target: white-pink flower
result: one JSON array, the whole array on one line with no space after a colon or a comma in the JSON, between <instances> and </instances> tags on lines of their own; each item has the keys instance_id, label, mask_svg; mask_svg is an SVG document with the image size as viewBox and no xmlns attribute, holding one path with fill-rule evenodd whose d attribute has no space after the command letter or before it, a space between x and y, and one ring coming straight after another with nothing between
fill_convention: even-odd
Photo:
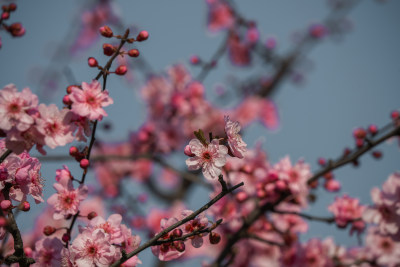
<instances>
[{"instance_id":1,"label":"white-pink flower","mask_svg":"<svg viewBox=\"0 0 400 267\"><path fill-rule=\"evenodd\" d=\"M36 110L38 103L38 99L36 95L32 94L29 88L25 88L22 92L18 92L14 84L9 84L0 90L0 129L7 131L11 130L12 127L16 127L17 130L22 132L28 130L30 126L34 123L34 119L31 115L32 111Z\"/></svg>"},{"instance_id":2,"label":"white-pink flower","mask_svg":"<svg viewBox=\"0 0 400 267\"><path fill-rule=\"evenodd\" d=\"M73 129L70 122L71 114L69 110L65 109L59 110L56 105L52 104L48 106L40 104L38 109L40 116L36 121L38 131L44 135L44 141L46 145L53 149L59 146L63 146L73 141L74 139L73 134Z\"/></svg>"},{"instance_id":3,"label":"white-pink flower","mask_svg":"<svg viewBox=\"0 0 400 267\"><path fill-rule=\"evenodd\" d=\"M116 249L109 240L109 236L101 229L95 229L94 231L90 230L85 230L75 238L70 249L70 257L72 262L75 262L76 266L95 267L102 267L108 266L113 262L116 257Z\"/></svg>"},{"instance_id":4,"label":"white-pink flower","mask_svg":"<svg viewBox=\"0 0 400 267\"><path fill-rule=\"evenodd\" d=\"M243 141L241 135L240 137L239 132L241 128L239 122L234 122L229 119L229 115L224 117L225 121L225 132L227 136L228 140L228 144L231 151L233 155L239 158L243 158L246 151L247 144Z\"/></svg>"},{"instance_id":5,"label":"white-pink flower","mask_svg":"<svg viewBox=\"0 0 400 267\"><path fill-rule=\"evenodd\" d=\"M226 161L226 156L228 152L227 146L220 145L218 140L214 139L208 145L204 145L197 139L192 139L189 143L190 150L195 156L189 158L185 161L190 171L191 170L196 170L202 167L202 171L205 178L210 179L216 179L221 173L221 168L225 165Z\"/></svg>"},{"instance_id":6,"label":"white-pink flower","mask_svg":"<svg viewBox=\"0 0 400 267\"><path fill-rule=\"evenodd\" d=\"M35 250L33 256L36 262L31 266L40 267L44 267L61 266L61 252L64 246L60 239L55 237L51 238L47 237L42 239L41 239L35 243Z\"/></svg>"},{"instance_id":7,"label":"white-pink flower","mask_svg":"<svg viewBox=\"0 0 400 267\"><path fill-rule=\"evenodd\" d=\"M77 87L73 87L70 96L71 101L73 102L71 110L76 114L81 116L86 117L91 120L102 120L103 116L107 116L107 114L104 110L103 107L113 104L112 98L110 98L107 90L102 91L101 85L98 81L94 80L89 84L85 82L82 83L82 89Z\"/></svg>"},{"instance_id":8,"label":"white-pink flower","mask_svg":"<svg viewBox=\"0 0 400 267\"><path fill-rule=\"evenodd\" d=\"M347 195L343 195L342 197L336 197L335 202L331 204L327 209L332 212L335 217L335 221L338 227L346 227L348 223L355 223L354 219L360 219L365 209L365 206L360 205L358 198L352 198ZM361 230L364 226L364 223L361 221L357 221L356 226L358 225Z\"/></svg>"},{"instance_id":9,"label":"white-pink flower","mask_svg":"<svg viewBox=\"0 0 400 267\"><path fill-rule=\"evenodd\" d=\"M78 211L80 202L86 198L88 191L87 186L81 185L76 189L73 188L72 180L68 177L64 176L65 177L61 177L59 183L55 183L53 186L57 191L57 193L52 195L48 200L48 204L53 206L54 210L53 219L58 220L64 218L65 216L72 215L76 214Z\"/></svg>"}]
</instances>

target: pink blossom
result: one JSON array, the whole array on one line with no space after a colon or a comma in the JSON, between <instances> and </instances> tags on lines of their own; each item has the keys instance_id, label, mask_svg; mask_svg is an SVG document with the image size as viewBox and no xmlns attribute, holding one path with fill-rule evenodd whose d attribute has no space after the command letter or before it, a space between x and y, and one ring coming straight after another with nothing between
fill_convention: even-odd
<instances>
[{"instance_id":1,"label":"pink blossom","mask_svg":"<svg viewBox=\"0 0 400 267\"><path fill-rule=\"evenodd\" d=\"M188 234L205 228L208 226L208 220L205 216L203 212L194 219L190 221L183 225L182 229L184 234ZM191 243L193 247L198 248L200 248L203 244L203 236L208 235L203 233L202 235L195 235L193 239L191 239ZM181 220L188 216L189 216L194 212L190 210L183 210L180 218Z\"/></svg>"},{"instance_id":2,"label":"pink blossom","mask_svg":"<svg viewBox=\"0 0 400 267\"><path fill-rule=\"evenodd\" d=\"M116 254L116 248L112 244L109 239L108 235L101 229L96 229L93 231L89 230L85 230L76 237L72 244L70 248L70 255L71 259L77 266L98 267L109 266L113 262L117 255Z\"/></svg>"},{"instance_id":3,"label":"pink blossom","mask_svg":"<svg viewBox=\"0 0 400 267\"><path fill-rule=\"evenodd\" d=\"M208 26L209 30L213 31L217 31L219 30L228 28L232 26L234 22L234 17L233 12L231 8L228 4L227 2L218 0L207 0L208 5L209 9L208 20Z\"/></svg>"},{"instance_id":4,"label":"pink blossom","mask_svg":"<svg viewBox=\"0 0 400 267\"><path fill-rule=\"evenodd\" d=\"M57 193L52 195L47 201L49 205L52 205L54 209L54 213L53 217L57 220L61 219L69 215L75 215L78 211L80 202L86 198L88 191L87 186L81 185L76 189L73 188L72 180L67 177L62 177L59 182L53 185L57 192Z\"/></svg>"},{"instance_id":5,"label":"pink blossom","mask_svg":"<svg viewBox=\"0 0 400 267\"><path fill-rule=\"evenodd\" d=\"M56 238L57 237L49 238L48 237L40 240L35 243L35 250L33 256L36 262L33 266L38 266L36 267L44 266L48 267L57 266L61 266L61 252L64 246L60 239Z\"/></svg>"},{"instance_id":6,"label":"pink blossom","mask_svg":"<svg viewBox=\"0 0 400 267\"><path fill-rule=\"evenodd\" d=\"M103 107L113 104L113 100L110 98L107 90L102 91L101 85L98 81L94 80L89 84L85 82L82 83L82 89L76 87L72 87L72 91L70 95L70 98L73 103L71 110L76 114L80 116L86 117L91 120L102 120L103 116L107 116L107 114L104 110Z\"/></svg>"},{"instance_id":7,"label":"pink blossom","mask_svg":"<svg viewBox=\"0 0 400 267\"><path fill-rule=\"evenodd\" d=\"M91 229L92 231L95 229L102 229L105 233L109 235L110 242L115 244L119 244L123 242L124 240L121 230L121 226L122 216L119 214L112 214L106 221L100 216L98 216L91 220L88 225L86 229Z\"/></svg>"},{"instance_id":8,"label":"pink blossom","mask_svg":"<svg viewBox=\"0 0 400 267\"><path fill-rule=\"evenodd\" d=\"M40 104L38 109L40 116L36 121L38 131L44 135L44 141L46 145L53 149L59 146L63 146L73 141L72 128L70 122L71 115L68 109L59 110L56 105L52 104L48 106L43 105L45 104Z\"/></svg>"},{"instance_id":9,"label":"pink blossom","mask_svg":"<svg viewBox=\"0 0 400 267\"><path fill-rule=\"evenodd\" d=\"M70 179L72 179L72 176L70 171L68 167L69 166L63 165L63 169L57 169L56 171L56 175L55 179L58 183L59 182L61 178L66 177Z\"/></svg>"},{"instance_id":10,"label":"pink blossom","mask_svg":"<svg viewBox=\"0 0 400 267\"><path fill-rule=\"evenodd\" d=\"M216 179L221 173L221 168L225 165L226 161L226 154L228 153L228 149L224 145L219 145L219 140L213 139L211 143L207 145L203 145L198 139L192 139L189 144L191 151L195 156L185 160L189 170L196 170L202 167L202 171L205 178L210 179Z\"/></svg>"},{"instance_id":11,"label":"pink blossom","mask_svg":"<svg viewBox=\"0 0 400 267\"><path fill-rule=\"evenodd\" d=\"M390 266L396 266L400 261L400 243L394 240L389 236L381 235L376 227L371 227L368 232L366 239L366 246L370 249L371 253L377 257L377 262L379 265Z\"/></svg>"},{"instance_id":12,"label":"pink blossom","mask_svg":"<svg viewBox=\"0 0 400 267\"><path fill-rule=\"evenodd\" d=\"M246 151L247 144L245 143L244 142L239 134L240 128L240 124L237 122L232 122L229 118L229 116L225 116L225 130L228 140L229 148L233 155L239 158L243 158Z\"/></svg>"},{"instance_id":13,"label":"pink blossom","mask_svg":"<svg viewBox=\"0 0 400 267\"><path fill-rule=\"evenodd\" d=\"M34 118L32 117L32 113L37 107L38 103L38 99L36 95L32 94L29 88L25 88L22 92L17 92L17 88L13 84L9 84L0 90L0 129L7 131L11 130L12 127L16 127L17 130L22 132L28 130L30 126L34 123Z\"/></svg>"},{"instance_id":14,"label":"pink blossom","mask_svg":"<svg viewBox=\"0 0 400 267\"><path fill-rule=\"evenodd\" d=\"M342 197L336 197L335 202L331 204L327 209L334 214L336 223L340 227L346 227L348 223L353 223L358 229L362 230L365 226L362 221L353 221L361 219L363 213L365 209L365 206L360 205L359 200L355 198L352 198L347 195L343 195Z\"/></svg>"}]
</instances>

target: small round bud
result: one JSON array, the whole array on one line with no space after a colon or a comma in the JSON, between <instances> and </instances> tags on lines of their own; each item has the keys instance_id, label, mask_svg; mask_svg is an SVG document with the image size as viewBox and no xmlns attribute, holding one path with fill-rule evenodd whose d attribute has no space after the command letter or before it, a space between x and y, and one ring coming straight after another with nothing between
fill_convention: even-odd
<instances>
[{"instance_id":1,"label":"small round bud","mask_svg":"<svg viewBox=\"0 0 400 267\"><path fill-rule=\"evenodd\" d=\"M324 185L324 187L327 191L332 192L336 192L340 190L341 186L339 182L337 180L331 179L332 180L327 180Z\"/></svg>"},{"instance_id":2,"label":"small round bud","mask_svg":"<svg viewBox=\"0 0 400 267\"><path fill-rule=\"evenodd\" d=\"M8 28L8 30L13 37L20 37L24 35L25 33L25 29L22 25L21 23L12 23Z\"/></svg>"},{"instance_id":3,"label":"small round bud","mask_svg":"<svg viewBox=\"0 0 400 267\"><path fill-rule=\"evenodd\" d=\"M394 111L392 111L391 116L392 120L393 118L394 120L399 118L400 116L400 112L396 110Z\"/></svg>"},{"instance_id":4,"label":"small round bud","mask_svg":"<svg viewBox=\"0 0 400 267\"><path fill-rule=\"evenodd\" d=\"M88 65L91 67L97 67L98 65L98 64L97 60L93 57L89 57L88 60Z\"/></svg>"},{"instance_id":5,"label":"small round bud","mask_svg":"<svg viewBox=\"0 0 400 267\"><path fill-rule=\"evenodd\" d=\"M77 86L73 85L69 85L66 89L67 94L70 94L72 92L72 88Z\"/></svg>"},{"instance_id":6,"label":"small round bud","mask_svg":"<svg viewBox=\"0 0 400 267\"><path fill-rule=\"evenodd\" d=\"M25 201L19 205L19 209L22 211L26 212L30 210L30 203L26 201Z\"/></svg>"},{"instance_id":7,"label":"small round bud","mask_svg":"<svg viewBox=\"0 0 400 267\"><path fill-rule=\"evenodd\" d=\"M165 253L169 251L169 245L165 243L160 245L160 250Z\"/></svg>"},{"instance_id":8,"label":"small round bud","mask_svg":"<svg viewBox=\"0 0 400 267\"><path fill-rule=\"evenodd\" d=\"M242 192L238 192L235 197L237 201L241 203L242 202L246 201L248 198L248 196L246 192L240 191Z\"/></svg>"},{"instance_id":9,"label":"small round bud","mask_svg":"<svg viewBox=\"0 0 400 267\"><path fill-rule=\"evenodd\" d=\"M1 209L5 211L10 209L11 207L12 209L12 204L10 200L2 200L0 203Z\"/></svg>"},{"instance_id":10,"label":"small round bud","mask_svg":"<svg viewBox=\"0 0 400 267\"><path fill-rule=\"evenodd\" d=\"M84 160L83 158L80 162L80 167L83 169L89 168L88 167L90 164L89 160L84 158Z\"/></svg>"},{"instance_id":11,"label":"small round bud","mask_svg":"<svg viewBox=\"0 0 400 267\"><path fill-rule=\"evenodd\" d=\"M353 135L355 138L360 139L364 139L366 136L367 132L362 128L358 128L354 130Z\"/></svg>"},{"instance_id":12,"label":"small round bud","mask_svg":"<svg viewBox=\"0 0 400 267\"><path fill-rule=\"evenodd\" d=\"M378 133L378 128L375 124L371 124L368 128L369 133L374 136L375 135Z\"/></svg>"},{"instance_id":13,"label":"small round bud","mask_svg":"<svg viewBox=\"0 0 400 267\"><path fill-rule=\"evenodd\" d=\"M343 156L347 156L351 154L351 149L349 148L345 148L343 152Z\"/></svg>"},{"instance_id":14,"label":"small round bud","mask_svg":"<svg viewBox=\"0 0 400 267\"><path fill-rule=\"evenodd\" d=\"M116 49L115 48L115 47L110 44L106 43L104 44L103 45L103 51L104 55L109 56L113 55Z\"/></svg>"},{"instance_id":15,"label":"small round bud","mask_svg":"<svg viewBox=\"0 0 400 267\"><path fill-rule=\"evenodd\" d=\"M177 237L181 237L183 233L181 229L177 228L172 231L172 236Z\"/></svg>"},{"instance_id":16,"label":"small round bud","mask_svg":"<svg viewBox=\"0 0 400 267\"><path fill-rule=\"evenodd\" d=\"M324 25L320 24L315 24L311 26L309 30L310 35L315 38L321 38L325 36L327 32L327 31Z\"/></svg>"},{"instance_id":17,"label":"small round bud","mask_svg":"<svg viewBox=\"0 0 400 267\"><path fill-rule=\"evenodd\" d=\"M314 180L316 181L311 182L309 186L310 188L314 189L318 187L318 180Z\"/></svg>"},{"instance_id":18,"label":"small round bud","mask_svg":"<svg viewBox=\"0 0 400 267\"><path fill-rule=\"evenodd\" d=\"M48 225L49 226L45 226L43 229L43 234L47 236L49 236L56 232L56 228L53 227Z\"/></svg>"},{"instance_id":19,"label":"small round bud","mask_svg":"<svg viewBox=\"0 0 400 267\"><path fill-rule=\"evenodd\" d=\"M324 174L324 176L323 176L326 180L330 180L334 178L334 176L332 172L327 172L329 173Z\"/></svg>"},{"instance_id":20,"label":"small round bud","mask_svg":"<svg viewBox=\"0 0 400 267\"><path fill-rule=\"evenodd\" d=\"M364 140L362 139L356 139L356 145L359 149L360 148L363 146L364 142Z\"/></svg>"},{"instance_id":21,"label":"small round bud","mask_svg":"<svg viewBox=\"0 0 400 267\"><path fill-rule=\"evenodd\" d=\"M212 232L211 232L209 236L210 243L213 244L218 244L220 242L221 238L221 237L218 233Z\"/></svg>"},{"instance_id":22,"label":"small round bud","mask_svg":"<svg viewBox=\"0 0 400 267\"><path fill-rule=\"evenodd\" d=\"M318 164L321 166L325 166L326 164L326 159L322 157L321 156L318 160Z\"/></svg>"},{"instance_id":23,"label":"small round bud","mask_svg":"<svg viewBox=\"0 0 400 267\"><path fill-rule=\"evenodd\" d=\"M196 155L191 152L191 149L189 145L186 145L184 150L184 154L190 157L194 157Z\"/></svg>"},{"instance_id":24,"label":"small round bud","mask_svg":"<svg viewBox=\"0 0 400 267\"><path fill-rule=\"evenodd\" d=\"M32 249L29 247L24 247L24 252L27 257L32 257L33 253Z\"/></svg>"},{"instance_id":25,"label":"small round bud","mask_svg":"<svg viewBox=\"0 0 400 267\"><path fill-rule=\"evenodd\" d=\"M276 188L281 191L285 191L287 189L287 185L283 180L280 180L276 181Z\"/></svg>"},{"instance_id":26,"label":"small round bud","mask_svg":"<svg viewBox=\"0 0 400 267\"><path fill-rule=\"evenodd\" d=\"M128 55L131 57L138 57L140 54L138 49L131 49L128 51Z\"/></svg>"},{"instance_id":27,"label":"small round bud","mask_svg":"<svg viewBox=\"0 0 400 267\"><path fill-rule=\"evenodd\" d=\"M190 63L194 65L196 65L200 63L201 62L200 58L196 55L194 55L190 57Z\"/></svg>"},{"instance_id":28,"label":"small round bud","mask_svg":"<svg viewBox=\"0 0 400 267\"><path fill-rule=\"evenodd\" d=\"M72 156L76 156L79 152L78 148L75 146L71 146L69 150L69 154Z\"/></svg>"},{"instance_id":29,"label":"small round bud","mask_svg":"<svg viewBox=\"0 0 400 267\"><path fill-rule=\"evenodd\" d=\"M176 250L180 252L184 252L185 250L185 245L183 241L174 241L173 244Z\"/></svg>"},{"instance_id":30,"label":"small round bud","mask_svg":"<svg viewBox=\"0 0 400 267\"><path fill-rule=\"evenodd\" d=\"M64 233L62 237L62 241L66 243L68 243L70 240L70 234L68 233Z\"/></svg>"},{"instance_id":31,"label":"small round bud","mask_svg":"<svg viewBox=\"0 0 400 267\"><path fill-rule=\"evenodd\" d=\"M111 38L113 36L113 32L110 27L106 26L103 26L99 28L99 31L101 35L107 38Z\"/></svg>"},{"instance_id":32,"label":"small round bud","mask_svg":"<svg viewBox=\"0 0 400 267\"><path fill-rule=\"evenodd\" d=\"M4 227L7 226L7 222L8 223L6 218L2 216L0 216L0 227Z\"/></svg>"},{"instance_id":33,"label":"small round bud","mask_svg":"<svg viewBox=\"0 0 400 267\"><path fill-rule=\"evenodd\" d=\"M380 159L382 157L382 153L383 152L376 150L372 152L372 156L377 159Z\"/></svg>"},{"instance_id":34,"label":"small round bud","mask_svg":"<svg viewBox=\"0 0 400 267\"><path fill-rule=\"evenodd\" d=\"M3 12L1 15L1 19L3 20L7 20L10 16L9 12Z\"/></svg>"},{"instance_id":35,"label":"small round bud","mask_svg":"<svg viewBox=\"0 0 400 267\"><path fill-rule=\"evenodd\" d=\"M143 41L147 40L149 36L149 33L146 31L141 31L136 38L136 40L140 42Z\"/></svg>"},{"instance_id":36,"label":"small round bud","mask_svg":"<svg viewBox=\"0 0 400 267\"><path fill-rule=\"evenodd\" d=\"M115 71L116 74L119 75L125 75L127 71L127 67L124 65L120 65Z\"/></svg>"},{"instance_id":37,"label":"small round bud","mask_svg":"<svg viewBox=\"0 0 400 267\"><path fill-rule=\"evenodd\" d=\"M64 96L62 101L63 101L64 104L68 106L72 105L72 102L68 94Z\"/></svg>"},{"instance_id":38,"label":"small round bud","mask_svg":"<svg viewBox=\"0 0 400 267\"><path fill-rule=\"evenodd\" d=\"M17 9L17 5L15 3L11 3L8 7L8 10L11 11L15 11Z\"/></svg>"},{"instance_id":39,"label":"small round bud","mask_svg":"<svg viewBox=\"0 0 400 267\"><path fill-rule=\"evenodd\" d=\"M97 213L93 211L91 212L87 215L88 220L92 220L93 218L97 217Z\"/></svg>"},{"instance_id":40,"label":"small round bud","mask_svg":"<svg viewBox=\"0 0 400 267\"><path fill-rule=\"evenodd\" d=\"M272 37L270 37L266 40L265 45L265 47L270 50L274 49L277 45L277 41L276 38Z\"/></svg>"}]
</instances>

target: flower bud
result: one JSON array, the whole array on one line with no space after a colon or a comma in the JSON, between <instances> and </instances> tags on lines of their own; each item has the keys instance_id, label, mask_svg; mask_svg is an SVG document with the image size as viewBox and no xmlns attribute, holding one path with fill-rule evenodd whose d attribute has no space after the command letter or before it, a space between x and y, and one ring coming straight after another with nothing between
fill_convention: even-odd
<instances>
[{"instance_id":1,"label":"flower bud","mask_svg":"<svg viewBox=\"0 0 400 267\"><path fill-rule=\"evenodd\" d=\"M336 192L340 190L341 186L339 182L337 180L331 179L332 180L327 180L324 185L324 187L327 191L332 192Z\"/></svg>"},{"instance_id":2,"label":"flower bud","mask_svg":"<svg viewBox=\"0 0 400 267\"><path fill-rule=\"evenodd\" d=\"M30 203L26 201L22 202L19 206L19 209L22 211L26 212L30 210Z\"/></svg>"},{"instance_id":3,"label":"flower bud","mask_svg":"<svg viewBox=\"0 0 400 267\"><path fill-rule=\"evenodd\" d=\"M220 242L221 238L221 237L218 233L212 232L211 232L209 236L210 243L213 244L218 244Z\"/></svg>"},{"instance_id":4,"label":"flower bud","mask_svg":"<svg viewBox=\"0 0 400 267\"><path fill-rule=\"evenodd\" d=\"M374 136L375 135L376 135L378 131L378 127L374 124L371 124L368 128L369 133Z\"/></svg>"},{"instance_id":5,"label":"flower bud","mask_svg":"<svg viewBox=\"0 0 400 267\"><path fill-rule=\"evenodd\" d=\"M181 229L177 228L172 231L172 236L175 237L181 237L183 233Z\"/></svg>"},{"instance_id":6,"label":"flower bud","mask_svg":"<svg viewBox=\"0 0 400 267\"><path fill-rule=\"evenodd\" d=\"M115 48L115 47L110 44L106 43L104 44L103 45L103 51L104 55L109 56L113 55L116 49Z\"/></svg>"},{"instance_id":7,"label":"flower bud","mask_svg":"<svg viewBox=\"0 0 400 267\"><path fill-rule=\"evenodd\" d=\"M32 249L29 247L24 247L24 252L27 257L32 257L33 253Z\"/></svg>"},{"instance_id":8,"label":"flower bud","mask_svg":"<svg viewBox=\"0 0 400 267\"><path fill-rule=\"evenodd\" d=\"M71 146L69 150L69 154L72 156L76 156L79 152L78 148L75 146Z\"/></svg>"},{"instance_id":9,"label":"flower bud","mask_svg":"<svg viewBox=\"0 0 400 267\"><path fill-rule=\"evenodd\" d=\"M235 197L237 198L235 199L239 202L243 202L247 200L248 198L248 196L246 192L240 191L242 192L238 192Z\"/></svg>"},{"instance_id":10,"label":"flower bud","mask_svg":"<svg viewBox=\"0 0 400 267\"><path fill-rule=\"evenodd\" d=\"M12 208L12 204L10 200L2 200L0 203L1 209L5 211L6 211Z\"/></svg>"},{"instance_id":11,"label":"flower bud","mask_svg":"<svg viewBox=\"0 0 400 267\"><path fill-rule=\"evenodd\" d=\"M113 32L110 27L106 26L103 26L99 28L99 31L101 35L107 38L111 38L113 36Z\"/></svg>"},{"instance_id":12,"label":"flower bud","mask_svg":"<svg viewBox=\"0 0 400 267\"><path fill-rule=\"evenodd\" d=\"M136 38L136 40L140 42L143 41L147 40L149 36L149 33L146 31L141 31Z\"/></svg>"},{"instance_id":13,"label":"flower bud","mask_svg":"<svg viewBox=\"0 0 400 267\"><path fill-rule=\"evenodd\" d=\"M165 243L160 245L160 250L165 253L169 251L169 245Z\"/></svg>"},{"instance_id":14,"label":"flower bud","mask_svg":"<svg viewBox=\"0 0 400 267\"><path fill-rule=\"evenodd\" d=\"M173 242L175 249L176 247L176 250L180 252L184 252L185 250L185 245L183 241L175 241Z\"/></svg>"},{"instance_id":15,"label":"flower bud","mask_svg":"<svg viewBox=\"0 0 400 267\"><path fill-rule=\"evenodd\" d=\"M89 160L84 158L84 160L83 158L80 162L80 167L83 169L87 169L90 164Z\"/></svg>"},{"instance_id":16,"label":"flower bud","mask_svg":"<svg viewBox=\"0 0 400 267\"><path fill-rule=\"evenodd\" d=\"M377 159L380 159L382 157L382 153L383 152L376 150L372 152L372 156Z\"/></svg>"},{"instance_id":17,"label":"flower bud","mask_svg":"<svg viewBox=\"0 0 400 267\"><path fill-rule=\"evenodd\" d=\"M4 227L7 226L8 221L7 220L5 217L1 216L0 217L0 227Z\"/></svg>"},{"instance_id":18,"label":"flower bud","mask_svg":"<svg viewBox=\"0 0 400 267\"><path fill-rule=\"evenodd\" d=\"M49 226L45 226L43 230L43 234L47 236L49 236L56 232L56 228L53 227L48 225Z\"/></svg>"},{"instance_id":19,"label":"flower bud","mask_svg":"<svg viewBox=\"0 0 400 267\"><path fill-rule=\"evenodd\" d=\"M1 19L3 20L7 20L10 16L9 12L3 12L1 15Z\"/></svg>"},{"instance_id":20,"label":"flower bud","mask_svg":"<svg viewBox=\"0 0 400 267\"><path fill-rule=\"evenodd\" d=\"M64 233L62 237L62 241L66 243L68 243L70 240L70 234L68 233Z\"/></svg>"},{"instance_id":21,"label":"flower bud","mask_svg":"<svg viewBox=\"0 0 400 267\"><path fill-rule=\"evenodd\" d=\"M140 54L138 49L131 49L128 51L128 55L131 57L138 57Z\"/></svg>"},{"instance_id":22,"label":"flower bud","mask_svg":"<svg viewBox=\"0 0 400 267\"><path fill-rule=\"evenodd\" d=\"M88 60L88 65L91 67L97 67L98 65L98 64L97 60L93 57L89 57Z\"/></svg>"},{"instance_id":23,"label":"flower bud","mask_svg":"<svg viewBox=\"0 0 400 267\"><path fill-rule=\"evenodd\" d=\"M88 220L92 220L93 218L97 217L97 213L93 211L91 212L87 215Z\"/></svg>"},{"instance_id":24,"label":"flower bud","mask_svg":"<svg viewBox=\"0 0 400 267\"><path fill-rule=\"evenodd\" d=\"M201 60L200 59L197 55L194 55L190 57L190 63L194 65L195 65L199 64Z\"/></svg>"},{"instance_id":25,"label":"flower bud","mask_svg":"<svg viewBox=\"0 0 400 267\"><path fill-rule=\"evenodd\" d=\"M125 75L127 71L127 67L124 65L120 65L115 71L116 74L119 75Z\"/></svg>"},{"instance_id":26,"label":"flower bud","mask_svg":"<svg viewBox=\"0 0 400 267\"><path fill-rule=\"evenodd\" d=\"M321 38L325 36L327 32L327 31L324 25L320 24L315 24L311 26L309 30L310 35L315 38Z\"/></svg>"},{"instance_id":27,"label":"flower bud","mask_svg":"<svg viewBox=\"0 0 400 267\"><path fill-rule=\"evenodd\" d=\"M17 9L17 5L15 3L11 3L8 7L8 10L11 11L15 11Z\"/></svg>"},{"instance_id":28,"label":"flower bud","mask_svg":"<svg viewBox=\"0 0 400 267\"><path fill-rule=\"evenodd\" d=\"M24 35L25 33L25 29L22 25L21 23L12 23L8 28L8 30L13 37L19 37Z\"/></svg>"},{"instance_id":29,"label":"flower bud","mask_svg":"<svg viewBox=\"0 0 400 267\"><path fill-rule=\"evenodd\" d=\"M325 158L321 157L318 159L318 164L321 166L325 166L326 165L326 161Z\"/></svg>"},{"instance_id":30,"label":"flower bud","mask_svg":"<svg viewBox=\"0 0 400 267\"><path fill-rule=\"evenodd\" d=\"M392 111L391 116L392 120L393 118L394 120L399 118L400 116L400 112L396 110L394 111Z\"/></svg>"},{"instance_id":31,"label":"flower bud","mask_svg":"<svg viewBox=\"0 0 400 267\"><path fill-rule=\"evenodd\" d=\"M62 101L63 101L64 104L68 106L72 105L72 102L68 94L64 96Z\"/></svg>"},{"instance_id":32,"label":"flower bud","mask_svg":"<svg viewBox=\"0 0 400 267\"><path fill-rule=\"evenodd\" d=\"M0 181L4 181L7 180L9 175L8 174L8 170L4 167L0 167Z\"/></svg>"},{"instance_id":33,"label":"flower bud","mask_svg":"<svg viewBox=\"0 0 400 267\"><path fill-rule=\"evenodd\" d=\"M367 132L362 128L358 128L354 130L353 135L355 138L360 139L364 139L366 136Z\"/></svg>"}]
</instances>

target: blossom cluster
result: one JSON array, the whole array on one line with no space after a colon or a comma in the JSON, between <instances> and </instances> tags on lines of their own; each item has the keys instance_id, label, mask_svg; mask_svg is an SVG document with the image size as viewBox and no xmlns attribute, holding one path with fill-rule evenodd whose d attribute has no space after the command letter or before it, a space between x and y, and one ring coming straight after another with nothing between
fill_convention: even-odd
<instances>
[{"instance_id":1,"label":"blossom cluster","mask_svg":"<svg viewBox=\"0 0 400 267\"><path fill-rule=\"evenodd\" d=\"M57 106L53 104L47 105L38 103L38 97L32 93L30 89L25 87L20 93L12 83L0 90L0 129L2 133L6 138L6 147L19 155L25 150L29 150L35 145L40 152L44 154L43 146L46 145L52 148L59 146L63 146L75 140L86 140L85 135L90 135L89 120L101 120L106 114L103 108L113 103L112 99L108 95L108 91L102 91L100 83L94 80L91 84L86 83L82 83L82 88L74 87L70 88L68 100L68 107L59 110Z\"/></svg>"}]
</instances>

